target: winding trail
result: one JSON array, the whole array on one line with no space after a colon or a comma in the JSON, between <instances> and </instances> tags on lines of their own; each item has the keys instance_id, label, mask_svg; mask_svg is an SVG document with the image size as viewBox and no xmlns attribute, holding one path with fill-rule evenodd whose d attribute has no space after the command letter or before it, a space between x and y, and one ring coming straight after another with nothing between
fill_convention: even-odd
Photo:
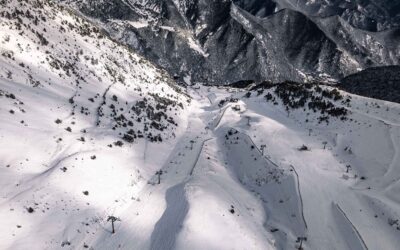
<instances>
[{"instance_id":1,"label":"winding trail","mask_svg":"<svg viewBox=\"0 0 400 250\"><path fill-rule=\"evenodd\" d=\"M198 153L195 161L192 167L189 175L192 176L194 171L199 159L201 154L203 150L203 148L206 142L213 139L214 138L210 138L205 140L204 140L201 145L200 149Z\"/></svg>"},{"instance_id":2,"label":"winding trail","mask_svg":"<svg viewBox=\"0 0 400 250\"><path fill-rule=\"evenodd\" d=\"M277 168L281 168L278 165L264 155L263 154L262 152L255 143L249 135L245 133L241 132L240 132L243 136L247 137L254 147L259 153L265 161L269 164L271 164Z\"/></svg>"},{"instance_id":3,"label":"winding trail","mask_svg":"<svg viewBox=\"0 0 400 250\"><path fill-rule=\"evenodd\" d=\"M212 129L215 130L219 125L222 119L225 114L225 113L227 110L231 105L228 104L227 107L226 107L221 111L220 112L217 118L216 122L214 121L216 123L214 124Z\"/></svg>"},{"instance_id":4,"label":"winding trail","mask_svg":"<svg viewBox=\"0 0 400 250\"><path fill-rule=\"evenodd\" d=\"M185 162L192 162L192 164L184 164L191 168L187 173L187 175L182 175L175 181L173 185L168 188L165 194L166 207L162 215L155 224L154 229L151 235L151 242L150 249L154 250L163 249L174 249L177 236L181 230L181 227L189 210L189 204L186 195L186 185L192 180L196 166L203 151L204 145L214 138L201 139L205 136L207 136L207 131L202 132L196 137L202 140L198 146L193 147L190 151L185 153L185 157L194 160L186 160ZM217 119L217 125L222 118L224 112L218 116L213 118L209 123L215 123L215 119ZM193 139L193 132L188 131L188 132ZM216 126L214 126L210 129L214 130ZM213 103L209 100L211 105ZM184 161L181 158L180 161ZM172 153L175 154L174 150Z\"/></svg>"},{"instance_id":5,"label":"winding trail","mask_svg":"<svg viewBox=\"0 0 400 250\"><path fill-rule=\"evenodd\" d=\"M306 229L307 230L308 228L306 220L304 214L304 205L302 196L300 187L300 183L299 176L296 170L292 164L291 167L293 170L296 176L297 184L298 193L300 201L301 209L301 213L303 222Z\"/></svg>"},{"instance_id":6,"label":"winding trail","mask_svg":"<svg viewBox=\"0 0 400 250\"><path fill-rule=\"evenodd\" d=\"M351 226L353 230L356 234L358 239L362 245L363 249L368 250L368 248L365 242L360 233L355 226L350 220L346 214L340 206L336 203L335 205L340 213L341 213L346 220Z\"/></svg>"},{"instance_id":7,"label":"winding trail","mask_svg":"<svg viewBox=\"0 0 400 250\"><path fill-rule=\"evenodd\" d=\"M392 161L387 171L384 176L384 177L388 178L389 176L392 178L394 177L398 179L393 181L388 185L387 189L388 188L399 180L400 174L400 172L396 172L396 170L399 171L397 168L399 163L400 163L400 136L399 129L395 130L392 126L389 129L391 141L393 145L394 153Z\"/></svg>"}]
</instances>

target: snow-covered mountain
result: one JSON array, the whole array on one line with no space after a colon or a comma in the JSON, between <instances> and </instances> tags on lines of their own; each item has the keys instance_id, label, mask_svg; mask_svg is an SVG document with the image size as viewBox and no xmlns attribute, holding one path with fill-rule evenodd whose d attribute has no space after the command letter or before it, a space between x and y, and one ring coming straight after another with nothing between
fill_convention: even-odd
<instances>
[{"instance_id":1,"label":"snow-covered mountain","mask_svg":"<svg viewBox=\"0 0 400 250\"><path fill-rule=\"evenodd\" d=\"M60 247L68 241L83 239L90 225L114 210L113 205L131 199L130 191L141 187L141 182L157 170L186 126L190 99L168 74L124 46L110 39L95 26L66 9L48 1L24 1L8 0L1 3L0 18L0 160L1 169L0 180L1 187L0 216L2 221L0 249L52 249ZM148 154L147 149L157 153L156 155Z\"/></svg>"},{"instance_id":2,"label":"snow-covered mountain","mask_svg":"<svg viewBox=\"0 0 400 250\"><path fill-rule=\"evenodd\" d=\"M363 1L355 0L347 1L265 0L237 1L223 0L189 0L135 1L120 0L110 1L86 0L67 0L62 2L92 18L116 39L136 50L142 55L176 75L181 81L211 83L217 84L230 83L242 80L270 80L274 81L316 79L339 79L350 74L369 67L399 64L399 5L396 1Z\"/></svg>"},{"instance_id":3,"label":"snow-covered mountain","mask_svg":"<svg viewBox=\"0 0 400 250\"><path fill-rule=\"evenodd\" d=\"M283 8L289 1L193 1L90 1L62 3L44 0L1 0L0 16L0 249L161 249L398 249L400 242L400 104L354 95L325 84L261 81L242 88L218 87L212 84L246 79L267 79L267 74L273 74L273 79L302 79L318 65L315 76L329 78L336 71L363 68L360 62L371 55L372 61L394 54L374 52L374 41L389 41L391 31L372 32L364 30L340 16L323 16L329 1L311 1L320 7L310 19L307 6L298 1L298 8ZM361 93L380 83L373 80L366 86L359 86L363 79L390 79L393 90L398 76L397 66L369 70L347 77L349 92ZM396 26L395 17L380 24L379 30ZM338 43L333 39L335 32L350 40L335 38L343 43L338 51ZM178 85L181 80L192 83L199 81L206 84ZM172 77L160 65L172 72L173 67L179 70ZM357 8L364 16L372 12ZM351 54L358 49L366 54ZM303 52L293 54L301 46Z\"/></svg>"}]
</instances>

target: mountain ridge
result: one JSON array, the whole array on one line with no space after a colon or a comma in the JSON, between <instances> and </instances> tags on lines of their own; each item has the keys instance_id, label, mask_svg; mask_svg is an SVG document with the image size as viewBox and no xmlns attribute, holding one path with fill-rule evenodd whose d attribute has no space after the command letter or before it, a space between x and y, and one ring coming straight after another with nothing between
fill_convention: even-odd
<instances>
[{"instance_id":1,"label":"mountain ridge","mask_svg":"<svg viewBox=\"0 0 400 250\"><path fill-rule=\"evenodd\" d=\"M88 0L80 1L69 0L62 2L92 17L101 17L103 26L112 36L138 51L144 56L167 70L183 83L189 79L193 82L205 82L217 84L224 84L242 80L271 80L277 82L285 80L332 79L338 80L347 75L369 67L398 64L399 47L389 33L396 34L396 25L389 31L372 32L354 28L342 17L336 14L343 22L335 23L333 17L307 16L307 13L299 9L279 6L279 2L267 1L263 3L256 0L248 2L234 1L164 1L153 3L139 2L157 11L148 11L143 7L124 7L124 15L114 10L101 11L102 2ZM301 14L303 18L289 25L282 26L278 25L270 26L270 33L277 38L267 46L263 45L266 41L254 38L255 33L245 29L243 23L237 22L231 9L238 10L236 2L243 12L254 23L264 23L271 18L284 23L285 17L276 12L286 8L286 16L295 19ZM296 39L283 35L291 30L300 30L308 23L318 26L320 38L333 43L323 51L319 51L318 47L312 46L307 48L307 44L312 44L314 28L303 31L310 36L297 44L297 48L285 49L280 45L279 40ZM127 24L120 25L115 30L112 23L115 18L123 21L144 23L136 28ZM312 61L302 60L292 62L292 55L314 54ZM108 2L105 6L115 7L125 2L116 0L114 5ZM274 66L278 68L279 76L270 70ZM340 24L340 33L334 31L334 27ZM274 56L273 50L280 50L279 55ZM226 48L221 41L230 42ZM333 58L334 63L329 63L329 58ZM172 27L167 30L163 27ZM333 64L337 68L331 68ZM180 34L175 32L181 30Z\"/></svg>"}]
</instances>

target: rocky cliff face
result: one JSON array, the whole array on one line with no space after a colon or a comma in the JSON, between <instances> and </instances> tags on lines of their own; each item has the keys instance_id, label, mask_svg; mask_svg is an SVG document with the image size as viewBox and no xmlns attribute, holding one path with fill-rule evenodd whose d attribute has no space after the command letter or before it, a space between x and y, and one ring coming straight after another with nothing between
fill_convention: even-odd
<instances>
[{"instance_id":1,"label":"rocky cliff face","mask_svg":"<svg viewBox=\"0 0 400 250\"><path fill-rule=\"evenodd\" d=\"M268 0L235 0L161 0L117 0L109 1L87 0L66 0L65 3L98 22L109 33L116 39L126 44L154 62L163 67L182 81L221 84L244 80L270 80L274 81L291 80L304 80L310 78L330 78L339 79L347 75L369 67L399 64L400 47L396 41L400 38L399 25L399 5L389 0L377 4L372 1L362 1L354 0L346 3L342 1Z\"/></svg>"},{"instance_id":2,"label":"rocky cliff face","mask_svg":"<svg viewBox=\"0 0 400 250\"><path fill-rule=\"evenodd\" d=\"M392 0L381 0L377 1L369 0L345 0L347 1L337 0L276 0L282 7L291 8L304 13L309 16L315 16L325 18L325 17L338 16L354 27L357 28L373 32L386 30L399 27L400 23L400 2Z\"/></svg>"}]
</instances>

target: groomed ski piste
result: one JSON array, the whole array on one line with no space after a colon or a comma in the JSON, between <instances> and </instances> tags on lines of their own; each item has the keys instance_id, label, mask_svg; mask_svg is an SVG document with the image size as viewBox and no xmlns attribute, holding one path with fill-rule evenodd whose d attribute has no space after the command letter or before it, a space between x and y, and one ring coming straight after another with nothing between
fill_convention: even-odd
<instances>
[{"instance_id":1,"label":"groomed ski piste","mask_svg":"<svg viewBox=\"0 0 400 250\"><path fill-rule=\"evenodd\" d=\"M342 100L331 101L348 112L344 120L334 116L321 120L321 113L310 108L288 109L272 87L252 90L198 85L178 87L166 73L122 46L92 30L91 24L69 12L47 3L37 6L26 2L10 1L6 8L11 12L14 6L46 17L39 19L36 32L14 29L17 19L2 17L0 71L0 249L274 249L337 249L397 249L400 244L400 105L341 92ZM114 234L109 216L117 217ZM34 19L24 16L21 23L31 23ZM88 29L84 32L76 28L83 25ZM38 36L44 27L48 32ZM268 101L268 94L276 101ZM42 37L48 37L44 46ZM333 87L321 86L330 91Z\"/></svg>"},{"instance_id":2,"label":"groomed ski piste","mask_svg":"<svg viewBox=\"0 0 400 250\"><path fill-rule=\"evenodd\" d=\"M302 244L305 249L360 249L395 249L399 243L397 221L399 210L398 198L399 162L398 154L399 128L395 113L400 111L398 105L352 96L352 110L353 124L341 121L332 122L329 126L301 124L302 112L287 115L284 109L267 103L261 98L242 98L244 92L229 93L227 89L202 87L195 91L188 90L193 99L186 117L186 127L174 141L156 144L141 142L122 149L103 149L93 146L89 153L79 148L76 154L68 154L66 149L57 149L56 169L50 172L46 166L40 173L31 173L29 178L20 178L29 173L28 162L22 161L18 167L16 159L32 159L37 154L35 142L23 141L25 150L15 152L19 139L8 142L9 147L1 149L7 164L17 167L2 168L2 208L3 249L25 249L32 246L36 249L79 248L86 246L96 249L292 249L299 246L298 237L307 237ZM241 97L238 103L218 107L218 101L233 96ZM111 224L105 220L110 214L122 220L116 223L116 234L111 234ZM362 103L378 103L385 112L380 112ZM2 140L10 137L3 125ZM307 145L309 151L298 151L300 145ZM27 205L35 208L35 213L26 212ZM162 170L159 185L157 176L155 170ZM125 155L129 159L121 163L120 155ZM87 189L91 193L87 197L80 192ZM97 155L96 161L89 158L90 154ZM73 168L66 172L60 171L64 167ZM233 109L235 105L240 105L240 112ZM352 153L345 151L345 147L351 147ZM346 173L347 163L353 167ZM215 97L211 103L206 95ZM323 141L328 142L324 150ZM80 164L74 163L78 157ZM261 145L265 145L263 154Z\"/></svg>"}]
</instances>

